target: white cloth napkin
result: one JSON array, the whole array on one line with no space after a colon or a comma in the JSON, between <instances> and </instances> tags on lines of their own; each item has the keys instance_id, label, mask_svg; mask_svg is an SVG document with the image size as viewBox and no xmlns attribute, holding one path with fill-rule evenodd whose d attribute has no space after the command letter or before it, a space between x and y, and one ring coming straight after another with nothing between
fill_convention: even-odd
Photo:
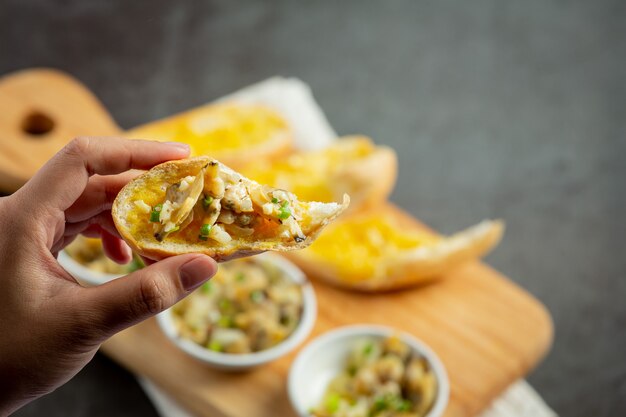
<instances>
[{"instance_id":1,"label":"white cloth napkin","mask_svg":"<svg viewBox=\"0 0 626 417\"><path fill-rule=\"evenodd\" d=\"M322 149L336 139L337 135L328 122L323 112L314 99L310 87L298 79L290 78L274 77L245 88L223 98L217 101L234 100L241 102L262 104L276 109L287 119L294 131L294 136L296 147L304 150ZM556 413L552 411L526 381L521 380L514 384L483 413L480 417L557 417ZM140 384L154 404L161 417L194 417L182 409L176 402L145 378L137 378Z\"/></svg>"},{"instance_id":2,"label":"white cloth napkin","mask_svg":"<svg viewBox=\"0 0 626 417\"><path fill-rule=\"evenodd\" d=\"M528 383L523 379L514 384L497 399L492 404L487 410L482 413L480 417L557 417L557 414L552 411ZM151 382L144 378L138 378L138 381L146 393L153 403L157 411L161 417L194 417L175 402L172 398L165 394Z\"/></svg>"}]
</instances>

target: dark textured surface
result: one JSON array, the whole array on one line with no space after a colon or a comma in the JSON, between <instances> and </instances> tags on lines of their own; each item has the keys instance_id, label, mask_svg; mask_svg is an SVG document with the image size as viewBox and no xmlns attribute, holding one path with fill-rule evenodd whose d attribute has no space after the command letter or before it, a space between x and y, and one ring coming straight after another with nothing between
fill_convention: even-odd
<instances>
[{"instance_id":1,"label":"dark textured surface","mask_svg":"<svg viewBox=\"0 0 626 417\"><path fill-rule=\"evenodd\" d=\"M0 74L31 66L53 66L70 72L91 87L124 128L189 108L275 74L298 76L309 84L339 133L363 132L399 150L400 174L393 200L439 230L450 232L489 216L503 217L509 225L504 242L487 260L542 300L552 312L556 327L555 346L546 360L528 379L562 416L626 416L626 223L623 217L626 210L626 3L622 1L532 1L328 2L274 3L270 8L261 2L115 1L48 1L0 0ZM156 413L129 375L100 355L77 378L58 391L22 409L17 416L127 415L152 417Z\"/></svg>"}]
</instances>

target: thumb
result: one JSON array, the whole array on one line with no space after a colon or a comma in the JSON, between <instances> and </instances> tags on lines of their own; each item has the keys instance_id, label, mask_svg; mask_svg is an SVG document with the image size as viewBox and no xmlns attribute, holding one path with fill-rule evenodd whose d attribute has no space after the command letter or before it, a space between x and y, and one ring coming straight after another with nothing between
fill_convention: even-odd
<instances>
[{"instance_id":1,"label":"thumb","mask_svg":"<svg viewBox=\"0 0 626 417\"><path fill-rule=\"evenodd\" d=\"M103 340L128 327L152 316L172 306L214 275L217 269L217 264L213 259L207 256L198 254L189 254L168 258L121 278L109 282L100 286L85 289L81 303L89 313L87 315L88 325L91 329L96 331L96 337Z\"/></svg>"}]
</instances>

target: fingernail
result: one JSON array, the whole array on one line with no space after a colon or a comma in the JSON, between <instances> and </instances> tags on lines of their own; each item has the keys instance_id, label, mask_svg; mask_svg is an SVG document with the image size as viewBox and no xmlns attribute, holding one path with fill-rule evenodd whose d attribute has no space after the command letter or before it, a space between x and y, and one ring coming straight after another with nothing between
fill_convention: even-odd
<instances>
[{"instance_id":1,"label":"fingernail","mask_svg":"<svg viewBox=\"0 0 626 417\"><path fill-rule=\"evenodd\" d=\"M189 145L184 143L176 142L165 142L165 144L169 145L188 152L190 149Z\"/></svg>"},{"instance_id":2,"label":"fingernail","mask_svg":"<svg viewBox=\"0 0 626 417\"><path fill-rule=\"evenodd\" d=\"M213 276L215 272L214 262L210 260L210 258L203 256L199 256L182 265L179 269L179 275L183 288L188 291L192 291L198 287Z\"/></svg>"}]
</instances>

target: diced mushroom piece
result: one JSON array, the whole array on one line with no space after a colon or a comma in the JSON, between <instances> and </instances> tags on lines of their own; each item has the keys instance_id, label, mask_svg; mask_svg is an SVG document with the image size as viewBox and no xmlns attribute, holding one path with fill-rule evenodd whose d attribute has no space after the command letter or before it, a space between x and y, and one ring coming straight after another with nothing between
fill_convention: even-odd
<instances>
[{"instance_id":1,"label":"diced mushroom piece","mask_svg":"<svg viewBox=\"0 0 626 417\"><path fill-rule=\"evenodd\" d=\"M185 309L182 315L185 325L180 328L181 332L185 331L184 336L189 338L195 342L201 344L206 343L206 329L210 324L210 318L208 314L211 304L206 303L204 300L190 298L185 301Z\"/></svg>"},{"instance_id":2,"label":"diced mushroom piece","mask_svg":"<svg viewBox=\"0 0 626 417\"><path fill-rule=\"evenodd\" d=\"M387 381L398 382L403 378L404 368L402 360L398 357L393 355L388 355L379 359L376 363L374 369L380 381L386 382Z\"/></svg>"},{"instance_id":3,"label":"diced mushroom piece","mask_svg":"<svg viewBox=\"0 0 626 417\"><path fill-rule=\"evenodd\" d=\"M248 338L242 338L225 347L224 351L227 353L236 354L250 353L252 351L250 345Z\"/></svg>"},{"instance_id":4,"label":"diced mushroom piece","mask_svg":"<svg viewBox=\"0 0 626 417\"><path fill-rule=\"evenodd\" d=\"M384 340L383 345L383 350L385 353L392 354L397 356L403 360L406 360L410 354L410 347L405 343L397 336L393 336Z\"/></svg>"},{"instance_id":5,"label":"diced mushroom piece","mask_svg":"<svg viewBox=\"0 0 626 417\"><path fill-rule=\"evenodd\" d=\"M300 305L302 302L302 294L301 289L295 286L274 286L268 289L269 296L276 302L282 305Z\"/></svg>"},{"instance_id":6,"label":"diced mushroom piece","mask_svg":"<svg viewBox=\"0 0 626 417\"><path fill-rule=\"evenodd\" d=\"M397 397L401 395L401 387L399 383L394 381L387 381L377 387L376 392L376 396L389 397Z\"/></svg>"},{"instance_id":7,"label":"diced mushroom piece","mask_svg":"<svg viewBox=\"0 0 626 417\"><path fill-rule=\"evenodd\" d=\"M255 218L252 214L248 214L244 213L239 215L236 218L236 222L238 226L242 227L246 227L251 226L254 222Z\"/></svg>"},{"instance_id":8,"label":"diced mushroom piece","mask_svg":"<svg viewBox=\"0 0 626 417\"><path fill-rule=\"evenodd\" d=\"M248 346L247 352L249 350L249 346L246 335L242 330L227 328L218 328L220 327L214 329L211 336L211 343L222 347L224 351L234 353L233 350L244 350L244 346ZM242 351L237 353L243 353Z\"/></svg>"},{"instance_id":9,"label":"diced mushroom piece","mask_svg":"<svg viewBox=\"0 0 626 417\"><path fill-rule=\"evenodd\" d=\"M354 387L357 393L362 395L366 395L371 394L375 391L378 381L376 374L372 369L368 368L361 368L358 372L354 380Z\"/></svg>"}]
</instances>

